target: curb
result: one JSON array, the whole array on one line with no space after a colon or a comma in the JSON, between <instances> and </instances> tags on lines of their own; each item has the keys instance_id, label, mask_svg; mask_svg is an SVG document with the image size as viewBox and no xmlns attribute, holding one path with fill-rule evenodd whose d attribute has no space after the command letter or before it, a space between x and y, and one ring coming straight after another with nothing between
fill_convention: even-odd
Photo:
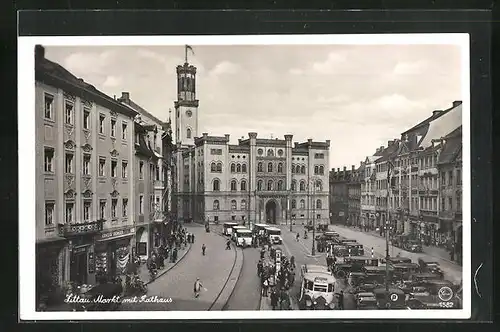
<instances>
[{"instance_id":1,"label":"curb","mask_svg":"<svg viewBox=\"0 0 500 332\"><path fill-rule=\"evenodd\" d=\"M192 247L192 244L189 244L189 246L184 252L177 260L175 263L160 273L153 279L145 283L145 285L149 285L151 283L155 281L160 277L167 273L168 272L173 268L185 257Z\"/></svg>"},{"instance_id":2,"label":"curb","mask_svg":"<svg viewBox=\"0 0 500 332\"><path fill-rule=\"evenodd\" d=\"M234 267L236 267L238 260L238 253L242 254L241 255L241 259L238 273L234 280L236 280L227 298L222 307L222 310L227 310L227 305L233 294L235 290L241 276L243 268L244 262L244 254L243 249L239 248L236 248L236 252L235 263ZM227 285L227 283L224 288L225 289ZM230 280L232 279L228 279L228 281ZM230 275L231 276L232 272Z\"/></svg>"}]
</instances>

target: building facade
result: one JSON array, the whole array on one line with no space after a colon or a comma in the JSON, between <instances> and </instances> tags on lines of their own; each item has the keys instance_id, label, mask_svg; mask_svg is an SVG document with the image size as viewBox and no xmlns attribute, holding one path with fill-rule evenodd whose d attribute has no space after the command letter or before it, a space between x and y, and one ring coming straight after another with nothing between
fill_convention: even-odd
<instances>
[{"instance_id":1,"label":"building facade","mask_svg":"<svg viewBox=\"0 0 500 332\"><path fill-rule=\"evenodd\" d=\"M284 139L270 139L258 138L255 132L248 133L248 139L240 139L236 145L230 143L230 135L218 136L211 136L206 133L198 135L198 110L199 102L196 98L196 67L186 63L177 67L178 83L178 99L175 103L175 124L176 142L173 153L173 163L176 167L172 171L173 178L172 209L178 219L200 222L213 222L236 221L243 223L286 223L292 220L305 223L315 221L319 223L328 223L328 174L330 141L316 142L311 139L304 143L292 142L292 135L284 135Z\"/></svg>"},{"instance_id":2,"label":"building facade","mask_svg":"<svg viewBox=\"0 0 500 332\"><path fill-rule=\"evenodd\" d=\"M349 184L351 180L352 170L348 171L345 166L342 171L338 168L330 171L329 181L330 193L329 199L330 203L330 223L335 224L333 223L346 225L349 217Z\"/></svg>"},{"instance_id":3,"label":"building facade","mask_svg":"<svg viewBox=\"0 0 500 332\"><path fill-rule=\"evenodd\" d=\"M440 205L439 218L440 228L445 239L454 249L457 261L461 263L462 255L462 126L455 130L443 138L438 141L443 147L438 159L439 182L439 199Z\"/></svg>"},{"instance_id":4,"label":"building facade","mask_svg":"<svg viewBox=\"0 0 500 332\"><path fill-rule=\"evenodd\" d=\"M360 217L361 209L361 183L364 178L362 175L364 174L364 163L360 163L360 168L359 166L356 170L354 165L352 165L351 173L352 174L347 185L348 187L348 225L357 227L361 227L361 215Z\"/></svg>"},{"instance_id":5,"label":"building facade","mask_svg":"<svg viewBox=\"0 0 500 332\"><path fill-rule=\"evenodd\" d=\"M73 75L59 65L46 59L44 47L36 46L35 53L36 175L39 181L36 185L36 259L38 296L46 292L48 288L56 288L69 281L77 283L93 283L99 275L116 276L125 266L131 250L131 239L134 234L133 220L134 208L131 202L133 198L133 170L130 166L134 159L134 131L133 120L136 113Z\"/></svg>"},{"instance_id":6,"label":"building facade","mask_svg":"<svg viewBox=\"0 0 500 332\"><path fill-rule=\"evenodd\" d=\"M146 259L149 254L163 243L165 238L164 207L165 180L163 146L162 141L164 136L169 133L164 129L169 127L170 123L165 123L154 116L132 100L128 92L122 92L122 96L117 100L138 113L134 121L135 135L135 158L133 166L137 175L134 179L135 183L135 198L134 202L135 208L134 224L136 228L134 250L142 259Z\"/></svg>"},{"instance_id":7,"label":"building facade","mask_svg":"<svg viewBox=\"0 0 500 332\"><path fill-rule=\"evenodd\" d=\"M363 228L369 230L374 230L379 227L379 225L376 214L376 202L375 198L376 186L376 165L375 161L380 158L384 147L376 148L376 151L374 155L366 157L363 163L364 165L364 172L361 176L361 223Z\"/></svg>"}]
</instances>

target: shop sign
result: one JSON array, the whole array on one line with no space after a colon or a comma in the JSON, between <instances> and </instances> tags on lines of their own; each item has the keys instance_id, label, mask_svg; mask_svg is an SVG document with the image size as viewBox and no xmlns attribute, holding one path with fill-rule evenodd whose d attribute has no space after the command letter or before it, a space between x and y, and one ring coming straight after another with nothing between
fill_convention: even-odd
<instances>
[{"instance_id":1,"label":"shop sign","mask_svg":"<svg viewBox=\"0 0 500 332\"><path fill-rule=\"evenodd\" d=\"M112 238L125 235L132 234L133 234L133 229L120 229L122 230L118 230L105 233L102 233L100 237L103 240Z\"/></svg>"},{"instance_id":2,"label":"shop sign","mask_svg":"<svg viewBox=\"0 0 500 332\"><path fill-rule=\"evenodd\" d=\"M88 257L88 272L89 274L93 274L95 271L95 259L94 254L93 252L89 252Z\"/></svg>"}]
</instances>

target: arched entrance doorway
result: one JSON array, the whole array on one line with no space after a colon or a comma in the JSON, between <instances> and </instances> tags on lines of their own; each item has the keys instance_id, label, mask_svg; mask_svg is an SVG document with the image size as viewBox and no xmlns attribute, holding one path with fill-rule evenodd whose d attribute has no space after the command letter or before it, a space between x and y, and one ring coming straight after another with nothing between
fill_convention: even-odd
<instances>
[{"instance_id":1,"label":"arched entrance doorway","mask_svg":"<svg viewBox=\"0 0 500 332\"><path fill-rule=\"evenodd\" d=\"M277 214L277 205L275 201L273 200L269 200L271 201L268 201L265 207L266 217L266 221L267 223L276 224Z\"/></svg>"}]
</instances>

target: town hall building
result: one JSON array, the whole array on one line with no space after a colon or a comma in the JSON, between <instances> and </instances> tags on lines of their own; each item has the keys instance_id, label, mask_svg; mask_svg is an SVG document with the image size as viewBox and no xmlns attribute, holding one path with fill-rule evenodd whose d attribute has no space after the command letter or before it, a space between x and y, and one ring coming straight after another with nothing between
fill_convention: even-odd
<instances>
[{"instance_id":1,"label":"town hall building","mask_svg":"<svg viewBox=\"0 0 500 332\"><path fill-rule=\"evenodd\" d=\"M284 224L292 221L300 224L314 221L318 223L328 223L329 217L328 197L329 193L328 180L330 141L318 142L309 139L304 143L292 142L293 135L287 134L281 139L258 138L257 132L248 132L248 138L238 140L238 144L230 144L230 135L212 136L207 133L198 134L198 111L199 102L196 98L196 67L186 62L182 65L177 66L178 94L175 104L175 125L176 143L173 155L174 161L172 199L172 211L179 220L191 220L195 222L215 222L236 221L250 225L256 223Z\"/></svg>"}]
</instances>

